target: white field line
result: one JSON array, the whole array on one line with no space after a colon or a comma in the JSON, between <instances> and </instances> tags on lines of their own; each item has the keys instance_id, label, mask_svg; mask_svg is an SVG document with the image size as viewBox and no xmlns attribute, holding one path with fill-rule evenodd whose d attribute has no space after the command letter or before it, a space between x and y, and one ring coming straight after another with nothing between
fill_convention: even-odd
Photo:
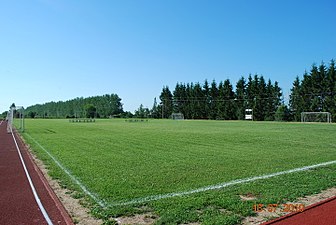
<instances>
[{"instance_id":1,"label":"white field line","mask_svg":"<svg viewBox=\"0 0 336 225\"><path fill-rule=\"evenodd\" d=\"M65 172L72 180L74 182L82 189L84 193L91 197L95 202L101 206L101 207L106 208L106 206L104 202L100 200L99 199L96 194L93 193L88 190L75 176L71 174L71 172L60 163L54 156L50 154L48 150L46 149L38 142L31 136L27 133L25 134L34 141L41 149L45 151L52 160L57 164L59 168Z\"/></svg>"},{"instance_id":2,"label":"white field line","mask_svg":"<svg viewBox=\"0 0 336 225\"><path fill-rule=\"evenodd\" d=\"M35 199L41 211L43 216L49 225L53 225L53 224L50 218L41 201L37 193L34 185L31 178L29 173L27 169L20 150L15 137L11 128L11 133L16 146L17 151L27 178Z\"/></svg>"},{"instance_id":3,"label":"white field line","mask_svg":"<svg viewBox=\"0 0 336 225\"><path fill-rule=\"evenodd\" d=\"M258 180L266 179L286 174L288 174L296 172L304 171L319 167L325 166L333 164L336 164L336 159L335 161L331 161L304 167L298 168L293 169L265 175L248 178L235 180L215 185L208 186L188 191L181 192L171 193L160 195L155 195L142 198L134 199L130 201L117 203L113 204L109 204L109 206L124 206L134 204L140 204L146 202L175 197L184 196L207 191L211 190L220 189L230 186L238 184L240 184L252 182Z\"/></svg>"},{"instance_id":4,"label":"white field line","mask_svg":"<svg viewBox=\"0 0 336 225\"><path fill-rule=\"evenodd\" d=\"M275 173L258 176L248 178L240 179L218 184L199 188L187 191L171 193L166 194L149 196L141 198L137 198L129 201L112 203L110 204L106 204L101 201L96 197L98 195L93 194L70 173L66 168L61 165L57 159L56 159L41 145L32 137L26 133L32 140L52 158L55 162L74 182L80 186L82 190L99 204L103 208L115 206L125 206L135 204L139 204L147 202L176 197L184 196L207 191L219 189L234 185L252 182L257 180L261 180L270 178L282 175L308 170L320 167L329 165L336 164L336 160L322 163L288 170Z\"/></svg>"}]
</instances>

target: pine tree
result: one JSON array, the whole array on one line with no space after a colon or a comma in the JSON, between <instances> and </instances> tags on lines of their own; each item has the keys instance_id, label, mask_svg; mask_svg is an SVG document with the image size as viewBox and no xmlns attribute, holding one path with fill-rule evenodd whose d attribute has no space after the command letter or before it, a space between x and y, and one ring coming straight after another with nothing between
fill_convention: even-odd
<instances>
[{"instance_id":1,"label":"pine tree","mask_svg":"<svg viewBox=\"0 0 336 225\"><path fill-rule=\"evenodd\" d=\"M304 100L302 95L301 84L299 77L297 76L294 82L293 81L293 86L291 90L290 98L289 102L290 110L293 116L294 121L300 121L301 117L301 112L305 111L304 110Z\"/></svg>"},{"instance_id":2,"label":"pine tree","mask_svg":"<svg viewBox=\"0 0 336 225\"><path fill-rule=\"evenodd\" d=\"M262 75L259 79L258 75L255 75L254 79L256 90L256 98L253 116L254 114L254 119L257 120L261 121L265 120L265 112L266 98L267 98L266 93L266 84L263 76Z\"/></svg>"},{"instance_id":3,"label":"pine tree","mask_svg":"<svg viewBox=\"0 0 336 225\"><path fill-rule=\"evenodd\" d=\"M210 110L209 114L209 118L213 120L217 118L217 114L218 96L218 90L217 85L215 80L213 80L211 84L210 91L210 105L209 110Z\"/></svg>"},{"instance_id":4,"label":"pine tree","mask_svg":"<svg viewBox=\"0 0 336 225\"><path fill-rule=\"evenodd\" d=\"M194 114L193 118L198 119L203 119L205 118L204 109L205 108L204 101L204 94L201 86L200 83L196 83L194 86L193 91L194 107L194 111L193 114Z\"/></svg>"},{"instance_id":5,"label":"pine tree","mask_svg":"<svg viewBox=\"0 0 336 225\"><path fill-rule=\"evenodd\" d=\"M167 85L166 87L164 87L160 96L160 98L162 106L162 118L169 118L173 111L173 96Z\"/></svg>"},{"instance_id":6,"label":"pine tree","mask_svg":"<svg viewBox=\"0 0 336 225\"><path fill-rule=\"evenodd\" d=\"M332 121L335 121L336 119L336 78L335 61L333 60L331 60L329 67L327 70L327 92L325 100L326 110L332 114Z\"/></svg>"},{"instance_id":7,"label":"pine tree","mask_svg":"<svg viewBox=\"0 0 336 225\"><path fill-rule=\"evenodd\" d=\"M267 96L265 100L265 120L269 121L273 121L274 120L275 106L275 89L272 84L271 80L269 79L267 84L266 87L266 96Z\"/></svg>"},{"instance_id":8,"label":"pine tree","mask_svg":"<svg viewBox=\"0 0 336 225\"><path fill-rule=\"evenodd\" d=\"M325 100L328 90L328 83L327 70L325 64L324 65L323 61L319 67L318 72L320 80L319 89L319 93L320 105L321 111L327 111L327 110L325 102L326 98Z\"/></svg>"},{"instance_id":9,"label":"pine tree","mask_svg":"<svg viewBox=\"0 0 336 225\"><path fill-rule=\"evenodd\" d=\"M155 119L159 118L159 114L160 115L158 106L156 97L155 96L153 106L151 110L150 111L151 117L153 118L157 118Z\"/></svg>"},{"instance_id":10,"label":"pine tree","mask_svg":"<svg viewBox=\"0 0 336 225\"><path fill-rule=\"evenodd\" d=\"M236 90L235 94L236 98L236 116L238 120L242 120L245 118L246 100L246 86L244 77L241 77L238 81L236 85Z\"/></svg>"},{"instance_id":11,"label":"pine tree","mask_svg":"<svg viewBox=\"0 0 336 225\"><path fill-rule=\"evenodd\" d=\"M322 109L321 95L320 95L322 88L322 77L321 77L317 67L315 64L313 64L311 70L310 74L311 80L311 100L310 111L317 112L321 111Z\"/></svg>"},{"instance_id":12,"label":"pine tree","mask_svg":"<svg viewBox=\"0 0 336 225\"><path fill-rule=\"evenodd\" d=\"M225 102L224 86L222 81L220 81L218 87L218 99L216 111L217 116L216 119L224 119L224 110L225 104L224 100Z\"/></svg>"},{"instance_id":13,"label":"pine tree","mask_svg":"<svg viewBox=\"0 0 336 225\"><path fill-rule=\"evenodd\" d=\"M193 86L192 82L191 84L187 83L186 88L186 93L185 106L185 110L184 117L188 119L193 119L193 99L192 101L193 94L192 92Z\"/></svg>"},{"instance_id":14,"label":"pine tree","mask_svg":"<svg viewBox=\"0 0 336 225\"><path fill-rule=\"evenodd\" d=\"M182 84L177 83L174 91L173 92L173 111L177 113L183 112L182 111L183 105L182 88Z\"/></svg>"},{"instance_id":15,"label":"pine tree","mask_svg":"<svg viewBox=\"0 0 336 225\"><path fill-rule=\"evenodd\" d=\"M303 76L303 79L301 83L301 90L302 90L301 94L303 99L302 110L307 112L312 111L311 108L311 104L313 97L312 84L312 80L310 75L309 75L306 70Z\"/></svg>"},{"instance_id":16,"label":"pine tree","mask_svg":"<svg viewBox=\"0 0 336 225\"><path fill-rule=\"evenodd\" d=\"M202 116L205 119L209 119L210 117L210 100L211 102L210 91L209 84L207 80L205 80L203 87L203 96L204 96L203 98L204 112Z\"/></svg>"},{"instance_id":17,"label":"pine tree","mask_svg":"<svg viewBox=\"0 0 336 225\"><path fill-rule=\"evenodd\" d=\"M252 78L251 74L249 74L248 79L248 81L246 87L246 107L249 109L253 109L254 107L255 98L256 94L255 95L256 90L253 79Z\"/></svg>"},{"instance_id":18,"label":"pine tree","mask_svg":"<svg viewBox=\"0 0 336 225\"><path fill-rule=\"evenodd\" d=\"M229 79L228 79L224 81L224 89L226 93L227 97L227 104L228 102L226 109L227 118L230 120L235 120L237 119L235 98L235 93L234 93L232 84L231 84Z\"/></svg>"},{"instance_id":19,"label":"pine tree","mask_svg":"<svg viewBox=\"0 0 336 225\"><path fill-rule=\"evenodd\" d=\"M223 119L228 120L236 119L235 107L234 100L235 95L233 91L233 88L229 80L228 79L224 81L224 83L221 82L219 85L219 98L220 102L219 106L218 111L219 118Z\"/></svg>"}]
</instances>

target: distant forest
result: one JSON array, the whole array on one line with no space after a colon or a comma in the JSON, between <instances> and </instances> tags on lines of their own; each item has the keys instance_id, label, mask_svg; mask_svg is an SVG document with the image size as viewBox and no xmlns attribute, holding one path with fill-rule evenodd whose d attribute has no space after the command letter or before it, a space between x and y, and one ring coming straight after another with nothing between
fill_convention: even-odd
<instances>
[{"instance_id":1,"label":"distant forest","mask_svg":"<svg viewBox=\"0 0 336 225\"><path fill-rule=\"evenodd\" d=\"M117 94L107 94L102 96L97 96L85 98L81 97L66 101L50 102L43 104L38 104L31 106L27 107L25 111L28 117L35 118L75 118L94 117L98 118L119 117L124 113L122 105L121 100Z\"/></svg>"},{"instance_id":2,"label":"distant forest","mask_svg":"<svg viewBox=\"0 0 336 225\"><path fill-rule=\"evenodd\" d=\"M98 96L85 98L81 97L66 101L52 102L30 106L26 108L26 116L33 118L79 118L88 117L102 118L121 117L128 118L132 117L141 118L170 118L173 113L182 113L185 119L239 120L245 119L245 109L253 109L253 119L260 121L300 121L301 117L301 112L330 112L332 115L332 121L336 121L336 82L335 61L332 59L328 66L322 62L319 66L313 64L309 72L305 71L302 80L298 77L294 80L288 104L285 104L282 91L277 81L265 80L264 76L254 75L249 75L246 79L241 76L234 88L229 79L217 83L214 79L210 84L206 79L203 83L177 83L173 91L170 90L168 86L164 86L159 97L159 103L155 97L152 109L146 108L142 105L133 113L124 111L122 106L121 99L117 94L107 94L102 96Z\"/></svg>"}]
</instances>

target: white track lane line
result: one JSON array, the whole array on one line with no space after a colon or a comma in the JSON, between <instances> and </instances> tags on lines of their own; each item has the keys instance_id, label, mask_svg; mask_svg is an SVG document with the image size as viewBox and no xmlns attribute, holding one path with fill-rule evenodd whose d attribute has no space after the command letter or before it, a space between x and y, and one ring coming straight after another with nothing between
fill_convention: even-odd
<instances>
[{"instance_id":1,"label":"white track lane line","mask_svg":"<svg viewBox=\"0 0 336 225\"><path fill-rule=\"evenodd\" d=\"M37 193L31 178L27 169L20 150L15 137L13 133L13 131L11 128L11 133L16 146L17 150L18 153L23 167L27 178L28 180L32 191L35 199L44 217L48 224L49 225L53 225L53 224L41 201Z\"/></svg>"}]
</instances>

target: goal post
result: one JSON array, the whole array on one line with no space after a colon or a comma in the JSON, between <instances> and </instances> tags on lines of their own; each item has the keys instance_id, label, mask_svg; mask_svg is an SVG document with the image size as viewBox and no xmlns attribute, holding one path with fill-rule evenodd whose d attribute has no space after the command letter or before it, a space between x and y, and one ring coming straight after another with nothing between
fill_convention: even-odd
<instances>
[{"instance_id":1,"label":"goal post","mask_svg":"<svg viewBox=\"0 0 336 225\"><path fill-rule=\"evenodd\" d=\"M11 133L12 131L13 122L15 107L13 106L11 106L9 111L8 111L6 119L7 123L7 133Z\"/></svg>"},{"instance_id":2,"label":"goal post","mask_svg":"<svg viewBox=\"0 0 336 225\"><path fill-rule=\"evenodd\" d=\"M24 107L20 106L13 106L15 105L11 106L9 111L8 112L6 120L7 120L7 132L10 133L12 132L13 128L14 125L16 129L21 132L24 132L25 128L25 111Z\"/></svg>"},{"instance_id":3,"label":"goal post","mask_svg":"<svg viewBox=\"0 0 336 225\"><path fill-rule=\"evenodd\" d=\"M171 119L176 120L184 120L184 115L181 113L172 113L171 115Z\"/></svg>"},{"instance_id":4,"label":"goal post","mask_svg":"<svg viewBox=\"0 0 336 225\"><path fill-rule=\"evenodd\" d=\"M17 106L16 108L16 112L15 119L17 120L15 124L17 129L18 129L22 132L24 132L25 128L25 110L23 106Z\"/></svg>"},{"instance_id":5,"label":"goal post","mask_svg":"<svg viewBox=\"0 0 336 225\"><path fill-rule=\"evenodd\" d=\"M301 115L301 122L318 122L331 123L331 113L329 112L302 112Z\"/></svg>"}]
</instances>

